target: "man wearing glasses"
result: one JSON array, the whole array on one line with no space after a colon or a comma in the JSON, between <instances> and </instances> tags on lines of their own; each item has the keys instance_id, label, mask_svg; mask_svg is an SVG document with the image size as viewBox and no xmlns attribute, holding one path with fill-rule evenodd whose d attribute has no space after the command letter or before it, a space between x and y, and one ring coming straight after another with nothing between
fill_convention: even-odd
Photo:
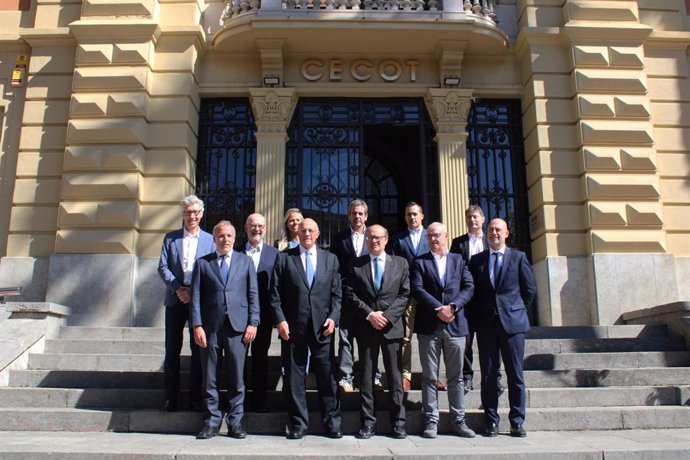
<instances>
[{"instance_id":1,"label":"man wearing glasses","mask_svg":"<svg viewBox=\"0 0 690 460\"><path fill-rule=\"evenodd\" d=\"M182 199L179 204L183 220L183 228L167 233L164 238L159 262L158 271L166 286L164 301L165 308L165 353L164 368L165 394L166 398L164 409L174 413L178 408L178 398L180 382L180 357L183 341L183 331L189 315L190 289L194 265L200 257L214 251L213 236L198 227L203 216L204 202L193 194ZM190 328L191 365L190 370L190 408L198 411L201 407L201 383L202 379L199 348L194 342Z\"/></svg>"}]
</instances>

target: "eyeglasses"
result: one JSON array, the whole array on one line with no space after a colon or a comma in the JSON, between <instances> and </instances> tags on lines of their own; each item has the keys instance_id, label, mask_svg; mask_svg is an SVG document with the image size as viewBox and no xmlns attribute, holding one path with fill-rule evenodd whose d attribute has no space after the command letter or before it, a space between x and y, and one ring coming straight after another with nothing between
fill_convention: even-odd
<instances>
[{"instance_id":1,"label":"eyeglasses","mask_svg":"<svg viewBox=\"0 0 690 460\"><path fill-rule=\"evenodd\" d=\"M265 228L265 225L263 224L252 224L248 225L250 228L254 228L259 229Z\"/></svg>"},{"instance_id":2,"label":"eyeglasses","mask_svg":"<svg viewBox=\"0 0 690 460\"><path fill-rule=\"evenodd\" d=\"M200 210L189 210L183 212L183 215L187 217L195 216L199 216L204 211Z\"/></svg>"},{"instance_id":3,"label":"eyeglasses","mask_svg":"<svg viewBox=\"0 0 690 460\"><path fill-rule=\"evenodd\" d=\"M387 238L387 236L367 235L366 238L369 241L379 241Z\"/></svg>"},{"instance_id":4,"label":"eyeglasses","mask_svg":"<svg viewBox=\"0 0 690 460\"><path fill-rule=\"evenodd\" d=\"M435 239L441 238L441 237L445 236L445 233L427 233L427 237L430 239L434 238Z\"/></svg>"}]
</instances>

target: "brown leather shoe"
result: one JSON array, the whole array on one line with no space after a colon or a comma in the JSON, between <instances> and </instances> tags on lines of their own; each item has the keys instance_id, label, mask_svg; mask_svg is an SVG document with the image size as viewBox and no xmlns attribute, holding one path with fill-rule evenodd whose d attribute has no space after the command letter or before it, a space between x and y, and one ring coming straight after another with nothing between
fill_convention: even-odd
<instances>
[{"instance_id":1,"label":"brown leather shoe","mask_svg":"<svg viewBox=\"0 0 690 460\"><path fill-rule=\"evenodd\" d=\"M403 381L403 388L404 392L407 392L411 390L411 383L410 379L404 378Z\"/></svg>"},{"instance_id":2,"label":"brown leather shoe","mask_svg":"<svg viewBox=\"0 0 690 460\"><path fill-rule=\"evenodd\" d=\"M442 381L437 381L436 383L436 387L438 391L447 391L447 389L446 385L441 382Z\"/></svg>"}]
</instances>

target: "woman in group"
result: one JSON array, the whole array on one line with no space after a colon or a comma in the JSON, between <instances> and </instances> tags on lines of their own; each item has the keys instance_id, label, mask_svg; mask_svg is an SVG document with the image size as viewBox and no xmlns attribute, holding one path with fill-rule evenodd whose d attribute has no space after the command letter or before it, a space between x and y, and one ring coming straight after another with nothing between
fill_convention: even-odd
<instances>
[{"instance_id":1,"label":"woman in group","mask_svg":"<svg viewBox=\"0 0 690 460\"><path fill-rule=\"evenodd\" d=\"M291 208L286 211L284 219L284 224L281 233L281 238L275 242L274 246L280 251L284 251L290 249L299 245L298 233L299 225L304 220L303 216L298 208Z\"/></svg>"}]
</instances>

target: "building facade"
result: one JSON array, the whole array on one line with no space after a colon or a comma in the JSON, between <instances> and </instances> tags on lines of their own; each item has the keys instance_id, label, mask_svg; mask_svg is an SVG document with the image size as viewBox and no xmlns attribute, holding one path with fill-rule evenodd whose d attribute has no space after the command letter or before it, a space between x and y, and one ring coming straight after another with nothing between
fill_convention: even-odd
<instances>
[{"instance_id":1,"label":"building facade","mask_svg":"<svg viewBox=\"0 0 690 460\"><path fill-rule=\"evenodd\" d=\"M71 324L112 325L159 325L162 321L162 285L156 271L163 233L182 225L177 204L182 197L195 192L207 202L206 228L222 217L239 224L250 211L267 216L269 241L278 237L285 208L296 206L321 223L325 246L331 233L344 225L348 200L363 196L370 204L370 222L381 222L393 231L400 227L403 205L412 199L424 205L428 222L442 220L453 237L465 232L463 212L468 203L481 203L489 217L507 218L516 244L530 254L539 288L532 321L541 325L614 325L625 312L690 298L690 99L689 64L690 26L684 0L130 0L5 0L0 11L0 285L22 285L24 301L51 301L72 307Z\"/></svg>"}]
</instances>

